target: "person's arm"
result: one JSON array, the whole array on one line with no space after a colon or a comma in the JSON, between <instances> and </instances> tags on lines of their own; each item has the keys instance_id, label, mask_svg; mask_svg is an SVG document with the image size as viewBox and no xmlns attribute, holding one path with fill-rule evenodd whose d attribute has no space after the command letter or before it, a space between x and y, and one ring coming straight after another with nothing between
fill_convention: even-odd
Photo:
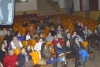
<instances>
[{"instance_id":1,"label":"person's arm","mask_svg":"<svg viewBox=\"0 0 100 67\"><path fill-rule=\"evenodd\" d=\"M16 49L16 47L15 47L13 42L11 42L11 45L12 49Z\"/></svg>"},{"instance_id":2,"label":"person's arm","mask_svg":"<svg viewBox=\"0 0 100 67\"><path fill-rule=\"evenodd\" d=\"M76 43L75 45L74 43L73 48L77 51L81 50L81 46L80 48Z\"/></svg>"},{"instance_id":3,"label":"person's arm","mask_svg":"<svg viewBox=\"0 0 100 67\"><path fill-rule=\"evenodd\" d=\"M78 37L80 42L83 42L83 39L79 36L77 34L77 38Z\"/></svg>"},{"instance_id":4,"label":"person's arm","mask_svg":"<svg viewBox=\"0 0 100 67\"><path fill-rule=\"evenodd\" d=\"M6 56L3 61L3 63L4 67L8 67L8 60Z\"/></svg>"},{"instance_id":5,"label":"person's arm","mask_svg":"<svg viewBox=\"0 0 100 67\"><path fill-rule=\"evenodd\" d=\"M22 49L23 46L21 42L20 40L19 43L19 44Z\"/></svg>"}]
</instances>

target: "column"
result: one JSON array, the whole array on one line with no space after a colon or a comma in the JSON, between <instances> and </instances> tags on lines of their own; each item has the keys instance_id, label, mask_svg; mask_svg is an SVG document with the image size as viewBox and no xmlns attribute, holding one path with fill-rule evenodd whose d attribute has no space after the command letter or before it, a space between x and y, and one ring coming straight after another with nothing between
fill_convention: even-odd
<instances>
[{"instance_id":1,"label":"column","mask_svg":"<svg viewBox=\"0 0 100 67\"><path fill-rule=\"evenodd\" d=\"M74 0L74 11L80 11L80 0Z\"/></svg>"}]
</instances>

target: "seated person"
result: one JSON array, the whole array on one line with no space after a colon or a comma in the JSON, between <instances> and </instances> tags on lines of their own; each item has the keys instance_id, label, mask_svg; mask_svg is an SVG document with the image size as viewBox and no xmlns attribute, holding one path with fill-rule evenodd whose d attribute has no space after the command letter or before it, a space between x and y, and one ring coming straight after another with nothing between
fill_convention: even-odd
<instances>
[{"instance_id":1,"label":"seated person","mask_svg":"<svg viewBox=\"0 0 100 67\"><path fill-rule=\"evenodd\" d=\"M78 36L76 31L75 30L72 35L72 38L76 37L75 36L79 38L77 39L81 42L83 42L83 40L79 35Z\"/></svg>"},{"instance_id":2,"label":"seated person","mask_svg":"<svg viewBox=\"0 0 100 67\"><path fill-rule=\"evenodd\" d=\"M11 42L11 48L14 49L19 49L23 47L22 43L20 43L22 42L18 40L16 36L14 36L12 41Z\"/></svg>"},{"instance_id":3,"label":"seated person","mask_svg":"<svg viewBox=\"0 0 100 67\"><path fill-rule=\"evenodd\" d=\"M9 30L12 36L13 34L14 36L15 32L12 28L9 28Z\"/></svg>"},{"instance_id":4,"label":"seated person","mask_svg":"<svg viewBox=\"0 0 100 67\"><path fill-rule=\"evenodd\" d=\"M64 45L66 52L66 59L75 58L75 67L80 66L78 65L82 65L81 64L78 58L79 58L79 54L75 53L73 46L68 39L67 41L66 39L65 46Z\"/></svg>"},{"instance_id":5,"label":"seated person","mask_svg":"<svg viewBox=\"0 0 100 67\"><path fill-rule=\"evenodd\" d=\"M19 55L18 56L18 67L34 67L34 65L30 57L29 58L29 54L27 54L27 51L26 53L25 48L21 48L21 51Z\"/></svg>"},{"instance_id":6,"label":"seated person","mask_svg":"<svg viewBox=\"0 0 100 67\"><path fill-rule=\"evenodd\" d=\"M64 43L63 39L58 38L57 35L55 35L53 40L52 43L53 46L56 45L57 42L60 42L62 46Z\"/></svg>"},{"instance_id":7,"label":"seated person","mask_svg":"<svg viewBox=\"0 0 100 67\"><path fill-rule=\"evenodd\" d=\"M63 39L62 32L63 31L58 31L57 36L59 38Z\"/></svg>"},{"instance_id":8,"label":"seated person","mask_svg":"<svg viewBox=\"0 0 100 67\"><path fill-rule=\"evenodd\" d=\"M22 27L27 27L28 25L25 20L22 25Z\"/></svg>"},{"instance_id":9,"label":"seated person","mask_svg":"<svg viewBox=\"0 0 100 67\"><path fill-rule=\"evenodd\" d=\"M34 18L34 17L30 20L30 24L38 23L37 22L37 18Z\"/></svg>"},{"instance_id":10,"label":"seated person","mask_svg":"<svg viewBox=\"0 0 100 67\"><path fill-rule=\"evenodd\" d=\"M25 38L21 35L20 31L17 31L15 35L16 36L18 40L23 41L24 39Z\"/></svg>"},{"instance_id":11,"label":"seated person","mask_svg":"<svg viewBox=\"0 0 100 67\"><path fill-rule=\"evenodd\" d=\"M30 34L30 31L26 31L26 33L24 37L25 37L25 40L30 40L32 38Z\"/></svg>"},{"instance_id":12,"label":"seated person","mask_svg":"<svg viewBox=\"0 0 100 67\"><path fill-rule=\"evenodd\" d=\"M53 36L51 36L51 32L49 32L47 37L46 38L47 43L48 42L52 42L53 38Z\"/></svg>"},{"instance_id":13,"label":"seated person","mask_svg":"<svg viewBox=\"0 0 100 67\"><path fill-rule=\"evenodd\" d=\"M7 40L7 44L10 44L11 40L12 42L13 37L10 32L11 31L7 31L7 33L4 38L4 40Z\"/></svg>"},{"instance_id":14,"label":"seated person","mask_svg":"<svg viewBox=\"0 0 100 67\"><path fill-rule=\"evenodd\" d=\"M41 30L44 30L45 28L45 24L44 26L43 20L40 20L39 26Z\"/></svg>"},{"instance_id":15,"label":"seated person","mask_svg":"<svg viewBox=\"0 0 100 67\"><path fill-rule=\"evenodd\" d=\"M62 63L62 67L66 67L66 59L65 52L66 52L63 45L62 47L61 45L58 41L54 47L56 54L58 58L58 62L61 62Z\"/></svg>"},{"instance_id":16,"label":"seated person","mask_svg":"<svg viewBox=\"0 0 100 67\"><path fill-rule=\"evenodd\" d=\"M9 50L8 53L4 58L3 63L4 67L17 67L18 63L18 59L17 55L14 54L13 50Z\"/></svg>"},{"instance_id":17,"label":"seated person","mask_svg":"<svg viewBox=\"0 0 100 67\"><path fill-rule=\"evenodd\" d=\"M6 51L4 43L1 43L0 46L0 62L3 63L3 60L7 53L7 49Z\"/></svg>"},{"instance_id":18,"label":"seated person","mask_svg":"<svg viewBox=\"0 0 100 67\"><path fill-rule=\"evenodd\" d=\"M47 64L53 64L53 67L57 67L57 58L54 58L52 54L49 49L48 47L47 49L46 43L43 43L41 47L41 53L44 58L45 59Z\"/></svg>"},{"instance_id":19,"label":"seated person","mask_svg":"<svg viewBox=\"0 0 100 67\"><path fill-rule=\"evenodd\" d=\"M34 34L35 31L33 27L34 26L30 26L29 32L30 30L30 35Z\"/></svg>"},{"instance_id":20,"label":"seated person","mask_svg":"<svg viewBox=\"0 0 100 67\"><path fill-rule=\"evenodd\" d=\"M52 36L56 35L56 33L54 27L51 27L49 33L50 31Z\"/></svg>"},{"instance_id":21,"label":"seated person","mask_svg":"<svg viewBox=\"0 0 100 67\"><path fill-rule=\"evenodd\" d=\"M2 28L4 29L0 31L0 36L3 36L7 34L7 32L6 28Z\"/></svg>"},{"instance_id":22,"label":"seated person","mask_svg":"<svg viewBox=\"0 0 100 67\"><path fill-rule=\"evenodd\" d=\"M35 31L36 34L38 34L42 33L42 31L38 25Z\"/></svg>"},{"instance_id":23,"label":"seated person","mask_svg":"<svg viewBox=\"0 0 100 67\"><path fill-rule=\"evenodd\" d=\"M74 51L80 53L78 54L82 57L82 61L84 67L85 66L86 58L89 58L90 60L90 55L84 50L82 44L79 42L78 37L74 37L73 41L74 40L73 48L76 50Z\"/></svg>"}]
</instances>

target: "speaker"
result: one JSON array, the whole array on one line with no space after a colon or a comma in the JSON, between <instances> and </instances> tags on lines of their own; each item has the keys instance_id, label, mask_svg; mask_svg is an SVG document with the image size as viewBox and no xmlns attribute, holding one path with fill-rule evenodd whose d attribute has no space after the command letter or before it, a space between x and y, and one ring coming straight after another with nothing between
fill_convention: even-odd
<instances>
[{"instance_id":1,"label":"speaker","mask_svg":"<svg viewBox=\"0 0 100 67\"><path fill-rule=\"evenodd\" d=\"M14 17L14 8L15 0L0 0L0 25L12 25Z\"/></svg>"}]
</instances>

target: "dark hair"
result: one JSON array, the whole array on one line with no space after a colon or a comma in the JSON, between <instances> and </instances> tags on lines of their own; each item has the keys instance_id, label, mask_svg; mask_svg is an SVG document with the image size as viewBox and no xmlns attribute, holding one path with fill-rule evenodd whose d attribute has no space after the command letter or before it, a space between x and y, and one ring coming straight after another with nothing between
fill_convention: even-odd
<instances>
[{"instance_id":1,"label":"dark hair","mask_svg":"<svg viewBox=\"0 0 100 67\"><path fill-rule=\"evenodd\" d=\"M75 39L79 37L75 36L73 39L74 44L75 43Z\"/></svg>"},{"instance_id":2,"label":"dark hair","mask_svg":"<svg viewBox=\"0 0 100 67\"><path fill-rule=\"evenodd\" d=\"M42 52L44 50L46 43L42 43L41 50Z\"/></svg>"},{"instance_id":3,"label":"dark hair","mask_svg":"<svg viewBox=\"0 0 100 67\"><path fill-rule=\"evenodd\" d=\"M77 35L77 32L76 31L73 31L72 34L74 34L74 32L76 32Z\"/></svg>"}]
</instances>

